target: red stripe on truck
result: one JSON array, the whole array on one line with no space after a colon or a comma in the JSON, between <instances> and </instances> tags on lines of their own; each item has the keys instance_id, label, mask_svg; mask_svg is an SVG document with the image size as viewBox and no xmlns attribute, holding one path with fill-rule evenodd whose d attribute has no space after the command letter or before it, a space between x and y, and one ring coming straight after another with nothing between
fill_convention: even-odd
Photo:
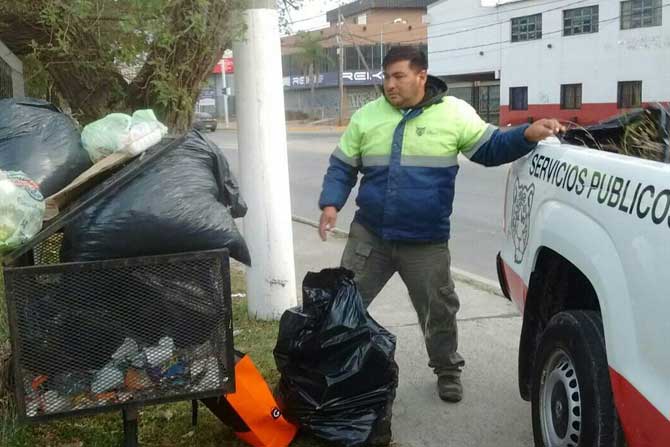
<instances>
[{"instance_id":1,"label":"red stripe on truck","mask_svg":"<svg viewBox=\"0 0 670 447\"><path fill-rule=\"evenodd\" d=\"M628 447L670 447L670 420L659 411L630 383L610 366L610 377L616 406L625 435Z\"/></svg>"},{"instance_id":2,"label":"red stripe on truck","mask_svg":"<svg viewBox=\"0 0 670 447\"><path fill-rule=\"evenodd\" d=\"M505 277L511 298L515 301L522 314L525 306L528 288L521 276L519 276L503 259L502 263Z\"/></svg>"}]
</instances>

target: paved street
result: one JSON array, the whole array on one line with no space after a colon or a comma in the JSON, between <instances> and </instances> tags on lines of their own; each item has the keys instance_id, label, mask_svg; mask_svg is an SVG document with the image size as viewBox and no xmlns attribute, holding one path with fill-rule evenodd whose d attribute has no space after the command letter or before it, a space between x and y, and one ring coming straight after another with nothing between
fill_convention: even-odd
<instances>
[{"instance_id":1,"label":"paved street","mask_svg":"<svg viewBox=\"0 0 670 447\"><path fill-rule=\"evenodd\" d=\"M451 247L454 267L471 272L492 280L497 280L494 260L502 241L502 221L505 181L507 173L507 167L491 168L483 168L462 158L461 167L457 180L452 227ZM317 203L323 177L328 164L328 158L338 141L340 136L335 133L313 132L296 133L290 132L288 137L290 184L293 214L317 221L320 213ZM237 136L234 131L220 130L208 136L223 148L234 171L238 174ZM338 218L338 227L347 230L356 209L354 201L355 190Z\"/></svg>"}]
</instances>

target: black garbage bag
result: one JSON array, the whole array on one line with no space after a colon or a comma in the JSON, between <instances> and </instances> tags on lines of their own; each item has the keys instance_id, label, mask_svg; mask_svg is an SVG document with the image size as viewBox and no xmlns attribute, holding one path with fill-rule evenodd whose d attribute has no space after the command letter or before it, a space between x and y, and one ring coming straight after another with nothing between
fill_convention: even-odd
<instances>
[{"instance_id":1,"label":"black garbage bag","mask_svg":"<svg viewBox=\"0 0 670 447\"><path fill-rule=\"evenodd\" d=\"M81 144L80 135L73 120L50 103L40 100L29 98L15 99L0 99L0 171L22 171L39 185L43 196L48 197L60 190L91 166L91 161Z\"/></svg>"},{"instance_id":2,"label":"black garbage bag","mask_svg":"<svg viewBox=\"0 0 670 447\"><path fill-rule=\"evenodd\" d=\"M384 445L391 440L391 411L398 380L398 368L394 358L396 337L372 319L366 311L350 271L343 269L327 269L317 273L308 272L303 282L303 306L287 310L281 318L278 340L273 353L281 378L276 391L278 403L286 418L317 437L345 446Z\"/></svg>"},{"instance_id":3,"label":"black garbage bag","mask_svg":"<svg viewBox=\"0 0 670 447\"><path fill-rule=\"evenodd\" d=\"M76 220L65 227L62 258L67 261L85 261L166 254L221 248L228 248L232 257L248 265L251 261L247 246L236 226L234 218L245 216L247 207L239 192L237 183L221 150L194 129L186 137L184 142L159 158L143 172L112 196L91 206L82 212Z\"/></svg>"}]
</instances>

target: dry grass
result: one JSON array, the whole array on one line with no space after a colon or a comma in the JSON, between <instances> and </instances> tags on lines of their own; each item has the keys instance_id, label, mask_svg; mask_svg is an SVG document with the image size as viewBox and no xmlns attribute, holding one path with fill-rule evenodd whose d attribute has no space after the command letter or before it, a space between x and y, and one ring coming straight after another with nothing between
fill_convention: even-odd
<instances>
[{"instance_id":1,"label":"dry grass","mask_svg":"<svg viewBox=\"0 0 670 447\"><path fill-rule=\"evenodd\" d=\"M659 136L663 134L658 117L663 113L670 119L669 112L661 109L650 108L642 111L639 115L622 115L619 119L619 131L596 129L598 125L586 128L568 121L565 122L574 127L574 131L569 131L571 142L596 149L649 160L664 161L666 156L666 148L664 143L660 141Z\"/></svg>"}]
</instances>

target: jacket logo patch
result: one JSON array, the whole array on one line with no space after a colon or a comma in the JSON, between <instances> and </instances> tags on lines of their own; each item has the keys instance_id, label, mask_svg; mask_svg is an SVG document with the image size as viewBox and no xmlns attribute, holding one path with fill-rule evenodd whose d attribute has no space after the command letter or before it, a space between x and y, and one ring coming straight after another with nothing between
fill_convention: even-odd
<instances>
[{"instance_id":1,"label":"jacket logo patch","mask_svg":"<svg viewBox=\"0 0 670 447\"><path fill-rule=\"evenodd\" d=\"M425 131L426 131L426 127L418 127L417 126L416 131L417 136L421 136L424 135Z\"/></svg>"},{"instance_id":2,"label":"jacket logo patch","mask_svg":"<svg viewBox=\"0 0 670 447\"><path fill-rule=\"evenodd\" d=\"M518 264L522 262L528 244L529 234L530 217L533 203L535 189L534 184L526 185L522 185L517 177L513 192L513 201L511 217L510 228L515 249L514 261Z\"/></svg>"}]
</instances>

